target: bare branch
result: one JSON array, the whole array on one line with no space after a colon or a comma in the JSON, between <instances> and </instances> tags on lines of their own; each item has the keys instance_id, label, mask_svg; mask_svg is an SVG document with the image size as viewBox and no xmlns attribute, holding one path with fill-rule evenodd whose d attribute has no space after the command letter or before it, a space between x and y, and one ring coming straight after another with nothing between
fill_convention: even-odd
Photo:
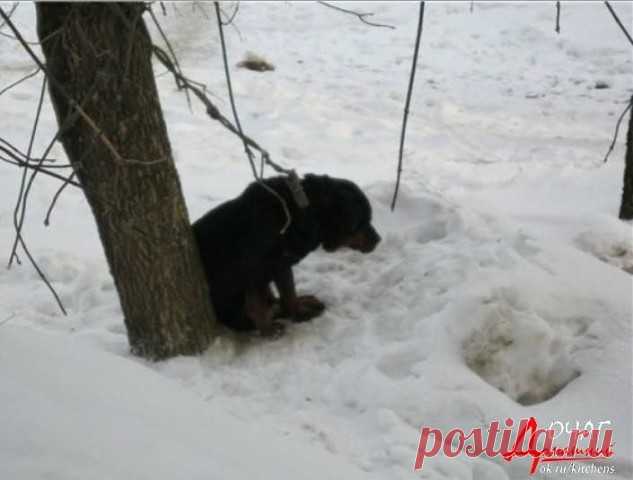
<instances>
[{"instance_id":1,"label":"bare branch","mask_svg":"<svg viewBox=\"0 0 633 480\"><path fill-rule=\"evenodd\" d=\"M25 242L21 238L20 243L22 248L32 265L55 299L60 309L64 315L68 315L59 296L54 288L48 279L35 260L27 246Z\"/></svg>"},{"instance_id":2,"label":"bare branch","mask_svg":"<svg viewBox=\"0 0 633 480\"><path fill-rule=\"evenodd\" d=\"M21 78L0 90L0 96L2 95L16 86L36 75L40 72L40 68L38 67L33 72L29 73Z\"/></svg>"},{"instance_id":3,"label":"bare branch","mask_svg":"<svg viewBox=\"0 0 633 480\"><path fill-rule=\"evenodd\" d=\"M243 39L241 32L234 21L239 10L240 6L240 1L236 2L235 7L231 15L227 15L225 11L221 8L221 13L227 18L223 22L223 26L231 26L235 31L240 39L240 40L244 40Z\"/></svg>"},{"instance_id":4,"label":"bare branch","mask_svg":"<svg viewBox=\"0 0 633 480\"><path fill-rule=\"evenodd\" d=\"M51 148L46 150L44 157L39 159L35 158L27 159L27 155L19 150L19 149L0 136L0 143L4 144L6 147L0 146L0 150L13 159L13 161L4 159L10 163L20 164L22 162L31 161L37 163L42 163L47 162L54 163L58 161L55 159L46 157ZM71 164L53 165L48 164L45 168L71 168ZM58 136L55 136L51 143L51 144L55 142Z\"/></svg>"},{"instance_id":5,"label":"bare branch","mask_svg":"<svg viewBox=\"0 0 633 480\"><path fill-rule=\"evenodd\" d=\"M46 214L44 222L44 226L49 226L50 222L50 217L59 197L65 188L70 184L74 184L73 179L77 172L77 170L81 168L85 159L92 154L97 144L96 139L97 138L93 138L88 148L86 148L78 160L74 164L76 167L72 173L66 178L64 182L59 188L52 199Z\"/></svg>"},{"instance_id":6,"label":"bare branch","mask_svg":"<svg viewBox=\"0 0 633 480\"><path fill-rule=\"evenodd\" d=\"M225 12L222 9L222 12L227 19L221 23L223 24L221 25L227 26L233 23L234 20L239 10L240 4L238 0L235 4L235 8L230 16L227 16Z\"/></svg>"},{"instance_id":7,"label":"bare branch","mask_svg":"<svg viewBox=\"0 0 633 480\"><path fill-rule=\"evenodd\" d=\"M66 91L63 85L52 76L50 74L43 63L33 51L10 19L1 7L0 10L0 15L13 32L15 36L40 69L45 73L47 78L54 87L66 100L69 104L96 133L98 137L111 153L116 161L120 163L127 163L145 166L150 166L165 161L165 158L149 161L145 161L129 158L122 157L112 143L101 129L96 124L93 120L83 109Z\"/></svg>"},{"instance_id":8,"label":"bare branch","mask_svg":"<svg viewBox=\"0 0 633 480\"><path fill-rule=\"evenodd\" d=\"M33 180L37 170L34 171L25 189L25 184L27 169L25 168L23 173L18 200L14 212L14 224L16 231L16 237L12 248L8 266L11 266L13 259L17 259L17 245L19 244L34 268L55 299L63 314L66 315L67 313L59 296L54 288L32 255L21 233L25 215L28 196ZM41 113L46 84L46 76L44 78L41 91L28 149L26 155L28 164Z\"/></svg>"},{"instance_id":9,"label":"bare branch","mask_svg":"<svg viewBox=\"0 0 633 480\"><path fill-rule=\"evenodd\" d=\"M25 188L28 171L24 167L21 179L20 188L17 201L14 210L13 218L16 235L11 252L8 264L8 268L10 268L15 257L17 246L19 242L23 242L21 232L25 216L26 208L26 202L28 197L29 189ZM46 90L46 77L44 77L36 111L36 115L34 120L30 139L26 156L26 161L29 162L35 137L41 114L41 111ZM32 173L36 174L36 171Z\"/></svg>"},{"instance_id":10,"label":"bare branch","mask_svg":"<svg viewBox=\"0 0 633 480\"><path fill-rule=\"evenodd\" d=\"M291 222L291 216L287 205L284 199L273 189L266 185L258 175L254 160L254 155L245 139L241 125L236 107L233 93L226 47L223 30L223 24L221 19L219 3L216 0L214 3L222 50L224 67L228 90L232 109L236 126L243 142L244 148L254 176L256 180L263 188L276 197L282 206L286 217L286 221L281 230L282 235L287 229ZM263 154L262 156L262 164L265 162Z\"/></svg>"},{"instance_id":11,"label":"bare branch","mask_svg":"<svg viewBox=\"0 0 633 480\"><path fill-rule=\"evenodd\" d=\"M419 16L413 59L404 111L400 142L396 184L395 187L391 205L391 210L393 211L395 207L398 193L402 169L403 154L407 122L416 69L423 26L425 1L420 1Z\"/></svg>"},{"instance_id":12,"label":"bare branch","mask_svg":"<svg viewBox=\"0 0 633 480\"><path fill-rule=\"evenodd\" d=\"M50 224L50 217L55 206L60 196L63 191L68 185L72 183L72 181L76 174L77 173L73 171L59 188L54 195L47 211L44 222L44 225L48 227Z\"/></svg>"},{"instance_id":13,"label":"bare branch","mask_svg":"<svg viewBox=\"0 0 633 480\"><path fill-rule=\"evenodd\" d=\"M10 158L0 155L0 160L10 164L29 169L36 170L41 173L45 174L60 180L65 181L65 177L50 171L50 169L71 168L72 166L68 164L64 165L51 165L43 166L43 159L31 159L33 163L25 161L26 156L20 152L17 154L13 152L9 149L0 145L0 151ZM0 137L0 142L10 145L7 141ZM71 182L72 185L81 188L81 185L75 182ZM52 159L46 159L50 161Z\"/></svg>"},{"instance_id":14,"label":"bare branch","mask_svg":"<svg viewBox=\"0 0 633 480\"><path fill-rule=\"evenodd\" d=\"M20 2L13 2L13 4L8 14L7 14L9 18L11 18L15 12L18 7ZM5 26L6 22L3 20L1 24L0 22L0 30Z\"/></svg>"},{"instance_id":15,"label":"bare branch","mask_svg":"<svg viewBox=\"0 0 633 480\"><path fill-rule=\"evenodd\" d=\"M631 44L633 47L633 39L622 23L618 16L608 1L605 0L605 4L611 14L616 22Z\"/></svg>"},{"instance_id":16,"label":"bare branch","mask_svg":"<svg viewBox=\"0 0 633 480\"><path fill-rule=\"evenodd\" d=\"M257 150L262 156L266 164L272 167L276 172L280 173L289 174L290 170L284 168L272 161L267 151L251 138L236 128L219 110L211 101L206 94L206 86L202 83L193 81L182 74L166 52L157 45L153 44L152 50L157 59L171 72L178 84L180 82L184 88L189 90L205 105L207 114L211 118L218 121L227 129L239 137L251 147ZM109 5L121 19L128 29L131 29L131 25L127 19L122 13L118 5L109 2Z\"/></svg>"},{"instance_id":17,"label":"bare branch","mask_svg":"<svg viewBox=\"0 0 633 480\"><path fill-rule=\"evenodd\" d=\"M386 28L395 29L395 26L386 24L382 24L373 22L367 20L366 17L373 16L374 12L362 13L340 7L329 3L324 1L318 1L317 3L332 9L348 14L356 16L360 21L368 25L376 27L382 27Z\"/></svg>"},{"instance_id":18,"label":"bare branch","mask_svg":"<svg viewBox=\"0 0 633 480\"><path fill-rule=\"evenodd\" d=\"M603 163L606 163L615 146L619 132L620 127L621 123L624 118L626 114L631 108L633 105L633 95L628 103L626 107L621 114L617 122L613 138L608 150L604 158Z\"/></svg>"},{"instance_id":19,"label":"bare branch","mask_svg":"<svg viewBox=\"0 0 633 480\"><path fill-rule=\"evenodd\" d=\"M26 162L22 160L8 159L0 155L0 160L7 163L18 166L33 170L37 170L38 172L52 177L62 181L66 181L66 178L60 175L49 170L51 168L56 168L52 166L46 167L41 167L36 164ZM74 181L69 183L75 187L82 188L80 184ZM69 166L65 166L65 168L69 168ZM0 150L2 150L1 146Z\"/></svg>"},{"instance_id":20,"label":"bare branch","mask_svg":"<svg viewBox=\"0 0 633 480\"><path fill-rule=\"evenodd\" d=\"M197 10L203 15L205 19L210 20L211 17L201 4L201 0L194 0L191 4L192 8L192 12L195 10Z\"/></svg>"},{"instance_id":21,"label":"bare branch","mask_svg":"<svg viewBox=\"0 0 633 480\"><path fill-rule=\"evenodd\" d=\"M555 32L560 35L560 21L561 5L560 1L556 1L556 17Z\"/></svg>"},{"instance_id":22,"label":"bare branch","mask_svg":"<svg viewBox=\"0 0 633 480\"><path fill-rule=\"evenodd\" d=\"M153 51L158 60L171 72L175 79L182 81L185 88L190 90L205 106L207 115L211 118L217 121L225 128L246 142L250 147L255 149L264 157L266 164L272 167L276 172L281 173L288 174L290 170L284 168L272 161L267 151L263 148L254 140L246 134L240 132L219 110L211 101L203 90L195 84L199 82L194 82L177 71L174 64L169 58L166 52L156 45L153 45Z\"/></svg>"},{"instance_id":23,"label":"bare branch","mask_svg":"<svg viewBox=\"0 0 633 480\"><path fill-rule=\"evenodd\" d=\"M182 73L182 70L178 61L178 59L174 51L170 42L158 20L153 12L150 7L149 12L151 17L161 36L167 47L175 66L180 73ZM190 96L189 91L185 89L186 100L191 112L191 100ZM177 81L177 86L180 91L184 88L179 81Z\"/></svg>"},{"instance_id":24,"label":"bare branch","mask_svg":"<svg viewBox=\"0 0 633 480\"><path fill-rule=\"evenodd\" d=\"M17 40L19 39L15 36L6 32L0 31L0 36L13 40ZM25 40L25 43L35 46L39 44L38 42L28 41Z\"/></svg>"},{"instance_id":25,"label":"bare branch","mask_svg":"<svg viewBox=\"0 0 633 480\"><path fill-rule=\"evenodd\" d=\"M278 172L288 175L288 181L291 186L299 181L294 171L285 169L273 162L270 158L268 153L242 131L240 126L236 127L224 116L220 112L201 89L193 85L191 81L182 74L169 57L166 52L156 45L152 45L153 52L161 63L173 74L177 82L181 82L185 88L191 90L206 107L208 116L219 121L224 127L240 137L243 141L252 166L255 178L260 184L280 201L288 219L280 233L284 233L290 223L290 216L288 208L283 198L259 179L251 155L249 147L253 147L259 151L264 162ZM216 1L216 16L223 46L223 56L231 98L233 93L230 87L230 75L228 71L228 62L224 40L221 17L219 11L219 6ZM108 4L117 14L129 30L133 27L121 11L117 4ZM239 121L235 108L234 113L239 125ZM294 186L294 190L302 188L299 184L298 187ZM234 108L234 101L232 97L232 105ZM301 198L297 197L301 203Z\"/></svg>"},{"instance_id":26,"label":"bare branch","mask_svg":"<svg viewBox=\"0 0 633 480\"><path fill-rule=\"evenodd\" d=\"M16 147L6 140L4 138L0 137L0 143L4 144L9 148L16 154L22 157L22 158L26 158L26 155L23 153ZM7 149L7 153L10 154L8 151Z\"/></svg>"},{"instance_id":27,"label":"bare branch","mask_svg":"<svg viewBox=\"0 0 633 480\"><path fill-rule=\"evenodd\" d=\"M1 322L0 323L0 327L5 325L6 324L16 316L16 313L14 312L11 314Z\"/></svg>"},{"instance_id":28,"label":"bare branch","mask_svg":"<svg viewBox=\"0 0 633 480\"><path fill-rule=\"evenodd\" d=\"M125 158L121 156L116 148L105 134L96 124L92 119L83 109L80 105L71 99L69 101L76 111L93 130L97 136L110 152L118 163L127 163L146 166L152 165L166 161L166 158L160 158L155 160L147 161L130 158Z\"/></svg>"},{"instance_id":29,"label":"bare branch","mask_svg":"<svg viewBox=\"0 0 633 480\"><path fill-rule=\"evenodd\" d=\"M228 59L223 30L223 24L221 20L219 2L214 2L220 38L225 75L231 106L236 127L243 142L244 148L250 164L253 174L256 179L258 178L257 172L254 161L254 155L245 139L239 118L234 98L230 73L228 63Z\"/></svg>"},{"instance_id":30,"label":"bare branch","mask_svg":"<svg viewBox=\"0 0 633 480\"><path fill-rule=\"evenodd\" d=\"M19 41L19 38L17 36L10 34L6 32L0 31L0 36L11 39L12 40ZM7 15L8 18L11 18L17 7L20 2L15 2L12 8ZM61 28L57 30L50 33L51 34L44 38L43 42L44 41L58 34L61 30ZM36 46L42 43L38 41L28 41L23 39L24 42L29 45ZM7 24L7 21L3 19L1 26L0 24L0 30ZM2 10L1 6L0 10Z\"/></svg>"}]
</instances>

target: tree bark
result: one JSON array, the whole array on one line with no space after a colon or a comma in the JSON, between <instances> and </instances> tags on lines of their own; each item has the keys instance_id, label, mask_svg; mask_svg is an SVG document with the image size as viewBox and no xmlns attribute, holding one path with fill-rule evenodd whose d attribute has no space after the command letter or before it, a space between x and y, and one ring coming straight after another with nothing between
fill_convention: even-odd
<instances>
[{"instance_id":1,"label":"tree bark","mask_svg":"<svg viewBox=\"0 0 633 480\"><path fill-rule=\"evenodd\" d=\"M141 15L145 7L138 3L110 5L102 3L37 3L38 34L46 60L50 93L60 127L77 110L75 101L90 119L81 115L63 130L61 140L81 184L96 221L101 240L119 296L132 353L156 360L178 355L198 354L209 345L215 321L206 279L192 232L161 109L151 62L151 40Z\"/></svg>"},{"instance_id":2,"label":"tree bark","mask_svg":"<svg viewBox=\"0 0 633 480\"><path fill-rule=\"evenodd\" d=\"M629 220L633 219L633 110L629 110L629 123L627 137L627 144L625 158L625 166L623 184L623 188L619 218L623 220ZM633 103L633 96L629 101Z\"/></svg>"}]
</instances>

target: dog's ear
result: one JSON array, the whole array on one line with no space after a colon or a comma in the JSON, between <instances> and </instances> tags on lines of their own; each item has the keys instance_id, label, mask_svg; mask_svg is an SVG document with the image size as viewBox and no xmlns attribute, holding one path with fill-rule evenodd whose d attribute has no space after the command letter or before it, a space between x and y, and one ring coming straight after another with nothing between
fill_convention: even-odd
<instances>
[{"instance_id":1,"label":"dog's ear","mask_svg":"<svg viewBox=\"0 0 633 480\"><path fill-rule=\"evenodd\" d=\"M320 175L309 173L304 176L304 180L306 180L309 182L314 182L323 183L323 180L328 180L331 178L327 175Z\"/></svg>"},{"instance_id":2,"label":"dog's ear","mask_svg":"<svg viewBox=\"0 0 633 480\"><path fill-rule=\"evenodd\" d=\"M327 209L334 204L335 198L333 187L333 183L328 175L305 174L304 179L304 187L306 187L306 192L312 200L314 202L319 205L320 209Z\"/></svg>"}]
</instances>

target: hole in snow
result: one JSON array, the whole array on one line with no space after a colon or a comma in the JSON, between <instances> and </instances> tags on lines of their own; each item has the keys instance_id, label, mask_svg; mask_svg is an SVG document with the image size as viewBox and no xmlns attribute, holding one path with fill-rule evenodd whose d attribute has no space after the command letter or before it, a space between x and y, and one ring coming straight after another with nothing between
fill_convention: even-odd
<instances>
[{"instance_id":1,"label":"hole in snow","mask_svg":"<svg viewBox=\"0 0 633 480\"><path fill-rule=\"evenodd\" d=\"M622 234L619 232L615 233L609 232L600 234L595 232L588 231L582 233L576 237L575 244L582 250L594 256L600 260L623 270L630 274L633 274L633 253L628 236L631 233Z\"/></svg>"},{"instance_id":2,"label":"hole in snow","mask_svg":"<svg viewBox=\"0 0 633 480\"><path fill-rule=\"evenodd\" d=\"M481 306L481 320L462 344L463 354L466 364L485 381L522 405L531 405L545 401L555 396L568 384L580 375L580 371L574 366L569 354L573 338L555 330L547 321L540 317L536 313L518 310L500 298L483 302Z\"/></svg>"}]
</instances>

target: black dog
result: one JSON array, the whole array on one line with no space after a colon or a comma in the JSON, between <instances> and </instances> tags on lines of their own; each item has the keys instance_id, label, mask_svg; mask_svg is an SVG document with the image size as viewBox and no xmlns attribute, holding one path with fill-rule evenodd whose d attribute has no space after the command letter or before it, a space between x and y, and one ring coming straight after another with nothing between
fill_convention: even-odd
<instances>
[{"instance_id":1,"label":"black dog","mask_svg":"<svg viewBox=\"0 0 633 480\"><path fill-rule=\"evenodd\" d=\"M291 217L291 222L285 233L280 233L286 223L287 218L280 200L259 183L251 183L239 197L224 203L207 213L194 223L193 227L208 280L212 301L219 320L232 329L242 331L257 329L264 335L280 333L282 325L272 321L275 299L269 284L274 281L280 296L280 316L289 317L295 321L304 321L319 315L324 309L323 303L313 296L297 296L291 267L320 245L329 253L341 247L348 247L366 253L371 252L381 239L371 224L371 207L366 197L355 184L347 180L307 174L301 183L310 205L303 209L299 208L284 177L275 177L264 180L266 185L284 199Z\"/></svg>"}]
</instances>

